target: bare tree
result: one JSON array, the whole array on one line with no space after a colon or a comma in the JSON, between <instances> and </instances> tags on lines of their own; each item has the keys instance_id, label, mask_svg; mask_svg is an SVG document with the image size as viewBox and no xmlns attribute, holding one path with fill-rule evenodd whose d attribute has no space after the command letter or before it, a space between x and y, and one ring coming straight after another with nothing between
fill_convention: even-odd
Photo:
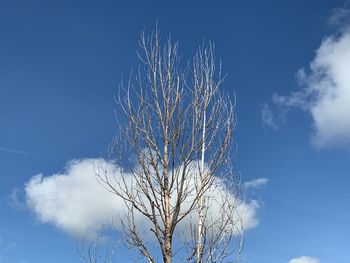
<instances>
[{"instance_id":1,"label":"bare tree","mask_svg":"<svg viewBox=\"0 0 350 263\"><path fill-rule=\"evenodd\" d=\"M180 60L177 43L172 43L170 36L163 46L158 28L148 38L143 31L140 40L140 50L138 54L141 64L136 74L131 74L127 83L122 83L117 102L128 124L121 124L119 132L113 144L113 155L121 176L114 180L102 172L98 173L99 180L108 190L115 194L125 202L127 220L123 222L128 244L138 249L142 256L150 262L157 262L157 248L161 253L163 262L170 263L177 259L181 262L222 262L233 258L233 254L239 255L242 247L242 227L238 209L240 200L239 195L239 181L232 169L231 153L233 148L232 137L235 124L235 103L221 93L220 86L224 79L221 74L221 64L215 61L213 44L204 45L199 48L191 63L184 67ZM138 226L139 217L149 226L149 231ZM154 241L158 244L156 248L152 247L147 236L151 233Z\"/></svg>"}]
</instances>

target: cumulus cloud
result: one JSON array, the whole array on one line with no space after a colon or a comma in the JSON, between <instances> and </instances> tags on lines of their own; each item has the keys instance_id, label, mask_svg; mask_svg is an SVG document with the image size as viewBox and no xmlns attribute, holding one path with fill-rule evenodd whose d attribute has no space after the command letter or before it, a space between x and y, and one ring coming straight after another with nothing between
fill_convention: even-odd
<instances>
[{"instance_id":1,"label":"cumulus cloud","mask_svg":"<svg viewBox=\"0 0 350 263\"><path fill-rule=\"evenodd\" d=\"M339 34L327 37L322 42L316 53L309 70L300 69L297 74L301 89L293 92L286 96L274 95L272 100L275 104L287 107L298 107L311 115L314 131L312 139L315 146L320 148L333 146L340 147L345 147L350 146L350 28L347 29L343 28ZM344 14L344 9L341 14Z\"/></svg>"},{"instance_id":2,"label":"cumulus cloud","mask_svg":"<svg viewBox=\"0 0 350 263\"><path fill-rule=\"evenodd\" d=\"M114 227L121 231L122 226L119 219L126 220L125 215L125 204L120 198L107 191L96 179L96 168L102 166L106 170L106 174L110 179L121 180L121 176L116 166L102 159L84 159L71 161L67 164L64 172L46 176L39 174L31 178L25 187L27 205L34 213L39 221L43 223L49 223L69 233L79 236L85 235L86 233L95 234L104 227ZM259 205L257 201L252 200L246 202L240 201L237 210L237 216L242 215L242 229L247 230L253 228L259 223L256 214ZM216 196L218 200L229 192L223 187L222 183L218 180L210 190L212 196ZM138 227L141 231L147 231L150 227L149 223L139 214L137 214L135 220ZM194 220L196 215L193 215L182 222L179 226L179 231L183 233L188 233L190 220ZM215 215L219 214L220 205L219 202L213 202L208 213ZM128 184L131 184L132 176L127 174L125 178ZM236 198L232 196L229 198Z\"/></svg>"},{"instance_id":3,"label":"cumulus cloud","mask_svg":"<svg viewBox=\"0 0 350 263\"><path fill-rule=\"evenodd\" d=\"M259 179L254 179L250 181L245 182L244 184L244 188L247 190L247 189L256 188L263 186L264 186L268 183L268 179L266 178L257 178Z\"/></svg>"},{"instance_id":4,"label":"cumulus cloud","mask_svg":"<svg viewBox=\"0 0 350 263\"><path fill-rule=\"evenodd\" d=\"M87 159L83 160L75 160L68 163L64 173L60 173L45 177L41 173L32 177L25 187L26 197L28 206L35 214L41 223L50 223L65 231L78 235L84 235L87 231L92 232L98 231L102 226L111 224L115 212L122 209L122 202L115 202L115 197L100 185L96 179L95 174L96 169L95 165L101 161L97 159ZM112 165L107 165L107 169L113 169Z\"/></svg>"},{"instance_id":5,"label":"cumulus cloud","mask_svg":"<svg viewBox=\"0 0 350 263\"><path fill-rule=\"evenodd\" d=\"M319 263L320 261L316 258L311 257L307 256L301 256L303 257L294 258L287 262L290 263Z\"/></svg>"}]
</instances>

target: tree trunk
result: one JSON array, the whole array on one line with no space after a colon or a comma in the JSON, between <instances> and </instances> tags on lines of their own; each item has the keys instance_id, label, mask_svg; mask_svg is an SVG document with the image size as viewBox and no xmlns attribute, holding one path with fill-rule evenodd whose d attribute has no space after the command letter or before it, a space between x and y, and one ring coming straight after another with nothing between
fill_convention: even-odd
<instances>
[{"instance_id":1,"label":"tree trunk","mask_svg":"<svg viewBox=\"0 0 350 263\"><path fill-rule=\"evenodd\" d=\"M165 225L165 244L163 254L164 263L171 263L172 261L172 237L171 228L170 207L170 197L169 184L169 180L168 167L169 169L168 160L168 150L167 127L165 133L165 134L164 157L164 174L163 172L164 180L164 193Z\"/></svg>"},{"instance_id":2,"label":"tree trunk","mask_svg":"<svg viewBox=\"0 0 350 263\"><path fill-rule=\"evenodd\" d=\"M199 214L198 229L197 236L198 234L197 243L197 263L201 263L202 262L203 250L203 230L205 215L205 198L203 189L204 185L203 185L205 177L204 175L205 153L205 147L206 125L206 115L205 108L204 106L203 119L203 125L202 142L201 157L200 176L199 189L200 193L199 206Z\"/></svg>"}]
</instances>

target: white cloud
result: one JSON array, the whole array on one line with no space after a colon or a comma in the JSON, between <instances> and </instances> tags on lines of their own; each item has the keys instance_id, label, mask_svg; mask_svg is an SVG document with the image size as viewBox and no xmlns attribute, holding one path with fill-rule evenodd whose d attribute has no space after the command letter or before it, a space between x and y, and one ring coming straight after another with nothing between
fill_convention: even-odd
<instances>
[{"instance_id":1,"label":"white cloud","mask_svg":"<svg viewBox=\"0 0 350 263\"><path fill-rule=\"evenodd\" d=\"M69 233L79 236L85 235L87 232L95 234L103 227L109 227L113 226L121 231L121 226L118 222L117 218L126 219L124 214L125 208L124 202L118 197L107 191L96 179L96 168L99 164L107 169L107 176L116 180L121 180L121 175L117 172L116 166L101 159L86 159L71 161L68 163L64 172L44 177L41 173L31 178L25 187L26 197L28 206L42 223L49 223ZM255 213L259 206L258 202L252 200L248 202L240 202L237 208L237 214L242 215L242 223L244 230L252 229L259 223ZM220 181L218 181L210 190L212 196L218 197L218 200L226 194L230 194L231 198L235 198L226 190L224 189ZM151 227L141 215L137 215L135 220L140 230L147 231ZM179 225L179 231L182 233L188 233L190 220L195 220L196 214L192 218L188 218ZM219 201L215 201L210 207L209 214L218 215L221 207ZM126 175L127 184L131 184L131 175Z\"/></svg>"},{"instance_id":2,"label":"white cloud","mask_svg":"<svg viewBox=\"0 0 350 263\"><path fill-rule=\"evenodd\" d=\"M311 115L314 129L313 140L314 144L319 148L332 146L341 147L350 146L350 28L342 30L340 34L336 36L330 36L324 39L316 53L314 60L310 64L310 72L307 72L303 69L299 70L297 76L302 86L301 90L293 92L289 95L285 96L274 95L273 100L276 104L288 107L297 107L307 112Z\"/></svg>"},{"instance_id":3,"label":"white cloud","mask_svg":"<svg viewBox=\"0 0 350 263\"><path fill-rule=\"evenodd\" d=\"M255 188L259 187L264 186L268 183L268 179L266 178L257 178L259 179L254 179L250 181L248 181L244 183L244 188L247 189Z\"/></svg>"},{"instance_id":4,"label":"white cloud","mask_svg":"<svg viewBox=\"0 0 350 263\"><path fill-rule=\"evenodd\" d=\"M319 263L320 261L316 258L311 257L307 256L301 256L303 257L294 258L287 262L290 263Z\"/></svg>"}]
</instances>

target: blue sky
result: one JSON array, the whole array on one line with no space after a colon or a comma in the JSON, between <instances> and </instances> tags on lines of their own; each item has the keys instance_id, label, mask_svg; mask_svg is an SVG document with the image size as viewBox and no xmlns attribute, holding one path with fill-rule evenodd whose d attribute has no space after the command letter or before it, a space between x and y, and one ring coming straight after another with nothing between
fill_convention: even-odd
<instances>
[{"instance_id":1,"label":"blue sky","mask_svg":"<svg viewBox=\"0 0 350 263\"><path fill-rule=\"evenodd\" d=\"M0 263L82 262L76 251L76 240L69 228L54 211L50 214L52 207L35 199L36 209L28 205L28 187L38 173L46 176L55 185L53 174L73 175L72 169L84 164L80 162L66 164L72 160L94 159L104 155L116 129L114 96L122 75L126 76L137 63L136 52L140 30L151 30L157 20L165 36L171 30L173 38L177 40L184 60L189 59L205 38L215 42L217 56L221 58L224 70L228 75L223 87L227 93L236 93L238 123L235 136L238 147L236 167L245 182L252 182L247 198L256 202L252 218L260 222L247 231L244 255L245 261L255 263L347 263L350 257L350 212L349 208L350 162L350 17L349 4L343 1L330 0L290 1L153 1L36 1L0 0ZM46 188L40 180L37 185ZM64 192L58 197L64 200ZM70 186L62 189L71 190Z\"/></svg>"}]
</instances>

